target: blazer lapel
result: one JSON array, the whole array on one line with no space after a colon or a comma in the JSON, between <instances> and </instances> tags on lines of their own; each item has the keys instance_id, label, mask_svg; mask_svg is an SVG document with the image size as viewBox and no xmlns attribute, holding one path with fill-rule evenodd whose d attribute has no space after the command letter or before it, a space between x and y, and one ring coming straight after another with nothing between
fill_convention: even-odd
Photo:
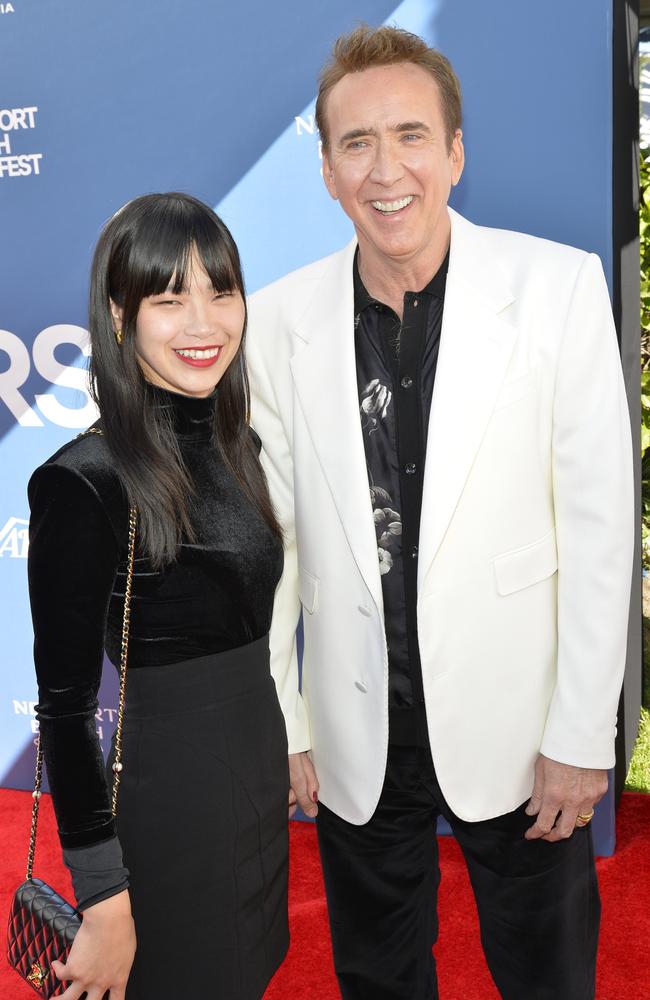
<instances>
[{"instance_id":1,"label":"blazer lapel","mask_svg":"<svg viewBox=\"0 0 650 1000\"><path fill-rule=\"evenodd\" d=\"M295 332L304 342L291 359L291 369L300 406L316 453L329 487L350 548L381 615L383 607L377 548L359 411L354 342L354 301L352 268L356 239L334 256Z\"/></svg>"},{"instance_id":2,"label":"blazer lapel","mask_svg":"<svg viewBox=\"0 0 650 1000\"><path fill-rule=\"evenodd\" d=\"M419 545L418 590L422 591L424 582L453 515L483 436L511 357L518 331L500 314L514 300L503 275L494 264L487 234L450 210L452 224L450 258L445 297L439 356L429 422Z\"/></svg>"}]
</instances>

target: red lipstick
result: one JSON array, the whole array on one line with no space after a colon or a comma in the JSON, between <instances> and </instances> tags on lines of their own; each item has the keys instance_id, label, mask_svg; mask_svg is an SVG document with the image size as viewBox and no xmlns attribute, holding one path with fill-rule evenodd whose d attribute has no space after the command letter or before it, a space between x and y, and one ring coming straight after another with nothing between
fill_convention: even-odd
<instances>
[{"instance_id":1,"label":"red lipstick","mask_svg":"<svg viewBox=\"0 0 650 1000\"><path fill-rule=\"evenodd\" d=\"M208 368L215 364L220 358L222 347L218 345L211 345L200 348L174 349L174 352L179 360L192 367L199 368ZM178 350L210 351L214 350L218 353L212 356L194 358L180 354Z\"/></svg>"}]
</instances>

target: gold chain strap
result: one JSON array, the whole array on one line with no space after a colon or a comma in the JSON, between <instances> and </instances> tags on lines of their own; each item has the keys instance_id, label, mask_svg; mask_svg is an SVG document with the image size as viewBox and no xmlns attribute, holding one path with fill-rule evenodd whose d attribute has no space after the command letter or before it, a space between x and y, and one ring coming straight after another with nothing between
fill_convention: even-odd
<instances>
[{"instance_id":1,"label":"gold chain strap","mask_svg":"<svg viewBox=\"0 0 650 1000\"><path fill-rule=\"evenodd\" d=\"M112 815L116 816L117 799L121 773L123 768L121 760L122 752L122 732L123 724L130 623L130 612L135 554L137 515L136 507L130 506L129 514L128 553L121 642L120 679L117 725L115 733L115 759L113 764ZM30 837L27 864L26 879L32 879L42 782L43 756L39 732L37 747ZM102 434L101 429L91 428L78 437L88 434Z\"/></svg>"},{"instance_id":2,"label":"gold chain strap","mask_svg":"<svg viewBox=\"0 0 650 1000\"><path fill-rule=\"evenodd\" d=\"M30 838L27 865L26 879L32 879L36 839L41 791L42 773L43 757L40 745L40 733L37 743L36 765L33 798Z\"/></svg>"},{"instance_id":3,"label":"gold chain strap","mask_svg":"<svg viewBox=\"0 0 650 1000\"><path fill-rule=\"evenodd\" d=\"M129 514L129 532L127 566L121 644L120 680L117 724L115 734L115 759L112 766L113 774L112 801L112 815L116 816L118 793L122 768L122 735L124 712L130 621L130 609L131 605L135 549L137 514L135 507L130 507Z\"/></svg>"}]
</instances>

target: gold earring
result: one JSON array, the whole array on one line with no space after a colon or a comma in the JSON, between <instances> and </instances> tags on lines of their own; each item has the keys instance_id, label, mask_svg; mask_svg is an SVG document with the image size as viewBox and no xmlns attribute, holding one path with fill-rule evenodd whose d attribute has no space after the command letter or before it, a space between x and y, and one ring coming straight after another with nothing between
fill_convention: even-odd
<instances>
[{"instance_id":1,"label":"gold earring","mask_svg":"<svg viewBox=\"0 0 650 1000\"><path fill-rule=\"evenodd\" d=\"M119 347L122 343L123 339L123 333L122 329L119 329L115 331L115 338L118 345Z\"/></svg>"}]
</instances>

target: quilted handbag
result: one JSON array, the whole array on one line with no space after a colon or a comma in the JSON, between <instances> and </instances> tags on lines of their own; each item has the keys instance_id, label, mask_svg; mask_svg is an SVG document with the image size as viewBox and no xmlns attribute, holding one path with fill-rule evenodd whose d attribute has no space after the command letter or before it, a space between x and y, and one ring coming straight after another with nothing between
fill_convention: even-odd
<instances>
[{"instance_id":1,"label":"quilted handbag","mask_svg":"<svg viewBox=\"0 0 650 1000\"><path fill-rule=\"evenodd\" d=\"M22 978L43 998L55 997L65 992L66 984L58 979L51 968L52 960L66 960L82 919L78 911L45 882L32 876L34 858L42 777L43 755L39 737L37 747L35 781L26 879L15 892L8 923L8 960ZM115 741L115 761L113 766L112 811L115 816L121 769L122 731L127 661L136 528L136 510L131 508L129 514L129 540L122 634L119 702Z\"/></svg>"},{"instance_id":2,"label":"quilted handbag","mask_svg":"<svg viewBox=\"0 0 650 1000\"><path fill-rule=\"evenodd\" d=\"M58 980L51 968L51 962L56 959L64 959L68 953L81 922L81 917L77 910L46 883L36 878L28 878L15 892L8 926L8 954L9 962L29 985L44 998L55 997L65 990L65 984Z\"/></svg>"}]
</instances>

